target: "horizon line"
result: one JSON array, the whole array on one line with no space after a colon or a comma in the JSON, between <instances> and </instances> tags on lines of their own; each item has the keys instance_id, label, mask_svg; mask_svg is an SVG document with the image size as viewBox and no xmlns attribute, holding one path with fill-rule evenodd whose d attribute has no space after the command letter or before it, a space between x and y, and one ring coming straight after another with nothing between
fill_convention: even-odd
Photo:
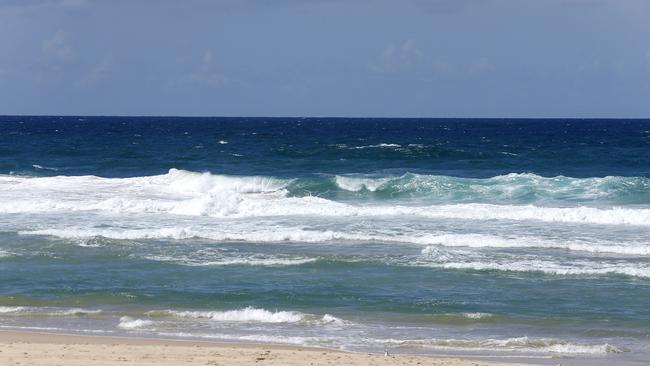
<instances>
[{"instance_id":1,"label":"horizon line","mask_svg":"<svg viewBox=\"0 0 650 366\"><path fill-rule=\"evenodd\" d=\"M372 119L376 120L383 119L432 119L440 120L444 119L451 120L518 120L650 120L650 117L442 117L404 116L400 117L394 116L366 116L362 117L356 116L268 116L261 115L241 116L215 115L127 115L115 114L116 115L87 114L0 114L0 118L11 117L68 117L91 118L182 118L195 119L206 118L223 119L232 118L269 119Z\"/></svg>"}]
</instances>

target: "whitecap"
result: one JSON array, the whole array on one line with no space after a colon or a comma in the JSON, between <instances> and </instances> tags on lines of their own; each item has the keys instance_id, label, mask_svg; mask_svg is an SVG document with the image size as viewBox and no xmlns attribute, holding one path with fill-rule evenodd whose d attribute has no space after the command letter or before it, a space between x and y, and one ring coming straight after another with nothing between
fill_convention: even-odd
<instances>
[{"instance_id":1,"label":"whitecap","mask_svg":"<svg viewBox=\"0 0 650 366\"><path fill-rule=\"evenodd\" d=\"M126 316L120 318L118 326L119 328L129 330L133 329L137 329L151 326L153 323L153 321L149 320L138 319Z\"/></svg>"}]
</instances>

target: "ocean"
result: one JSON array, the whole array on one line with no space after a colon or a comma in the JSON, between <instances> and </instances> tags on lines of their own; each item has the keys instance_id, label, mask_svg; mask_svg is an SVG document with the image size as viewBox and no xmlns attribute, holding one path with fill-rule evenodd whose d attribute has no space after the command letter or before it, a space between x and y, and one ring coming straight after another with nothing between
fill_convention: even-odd
<instances>
[{"instance_id":1,"label":"ocean","mask_svg":"<svg viewBox=\"0 0 650 366\"><path fill-rule=\"evenodd\" d=\"M5 117L0 117L0 328L83 334L278 343L365 352L470 356L556 365L642 365L650 359L650 120L381 119L309 118Z\"/></svg>"}]
</instances>

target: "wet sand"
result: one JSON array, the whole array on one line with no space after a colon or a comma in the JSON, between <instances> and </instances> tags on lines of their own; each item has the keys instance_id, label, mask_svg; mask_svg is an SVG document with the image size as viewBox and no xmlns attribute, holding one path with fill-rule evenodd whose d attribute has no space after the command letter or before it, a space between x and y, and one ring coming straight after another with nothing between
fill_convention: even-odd
<instances>
[{"instance_id":1,"label":"wet sand","mask_svg":"<svg viewBox=\"0 0 650 366\"><path fill-rule=\"evenodd\" d=\"M455 366L479 366L516 365L449 358L433 358L435 357L381 355L347 352L317 348L254 344L221 343L209 342L118 337L71 335L10 331L0 331L0 365L59 366L155 365L160 366L195 365L219 365L228 366L251 365L320 366L369 365L375 366L420 365Z\"/></svg>"}]
</instances>

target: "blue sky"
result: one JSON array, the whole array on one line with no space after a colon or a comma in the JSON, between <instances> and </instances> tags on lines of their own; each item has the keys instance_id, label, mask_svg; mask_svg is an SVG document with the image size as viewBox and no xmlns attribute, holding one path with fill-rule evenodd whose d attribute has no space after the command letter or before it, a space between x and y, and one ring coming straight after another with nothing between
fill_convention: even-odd
<instances>
[{"instance_id":1,"label":"blue sky","mask_svg":"<svg viewBox=\"0 0 650 366\"><path fill-rule=\"evenodd\" d=\"M650 117L650 0L176 0L0 0L0 114L247 116L510 117Z\"/></svg>"}]
</instances>

